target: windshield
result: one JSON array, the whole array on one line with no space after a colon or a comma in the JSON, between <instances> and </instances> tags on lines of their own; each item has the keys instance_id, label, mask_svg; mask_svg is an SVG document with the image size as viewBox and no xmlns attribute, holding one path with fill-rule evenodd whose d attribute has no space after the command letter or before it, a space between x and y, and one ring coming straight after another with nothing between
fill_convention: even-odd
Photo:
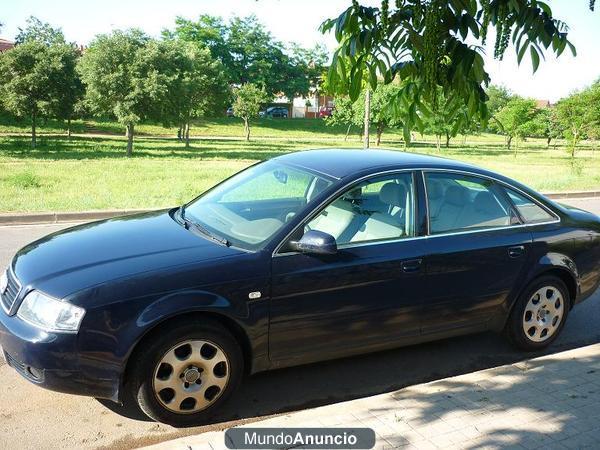
<instances>
[{"instance_id":1,"label":"windshield","mask_svg":"<svg viewBox=\"0 0 600 450\"><path fill-rule=\"evenodd\" d=\"M276 161L269 161L251 167L233 176L193 201L185 207L185 219L191 221L220 239L238 247L253 250L261 248L288 222L324 190L332 184L333 180L301 168L287 166Z\"/></svg>"}]
</instances>

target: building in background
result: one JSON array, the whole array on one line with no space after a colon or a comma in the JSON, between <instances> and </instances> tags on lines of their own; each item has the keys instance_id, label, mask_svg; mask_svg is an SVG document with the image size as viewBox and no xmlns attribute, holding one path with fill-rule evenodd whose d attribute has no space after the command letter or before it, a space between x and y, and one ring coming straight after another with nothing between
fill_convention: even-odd
<instances>
[{"instance_id":1,"label":"building in background","mask_svg":"<svg viewBox=\"0 0 600 450\"><path fill-rule=\"evenodd\" d=\"M0 38L0 53L13 48L15 44L14 43L14 42L4 39Z\"/></svg>"}]
</instances>

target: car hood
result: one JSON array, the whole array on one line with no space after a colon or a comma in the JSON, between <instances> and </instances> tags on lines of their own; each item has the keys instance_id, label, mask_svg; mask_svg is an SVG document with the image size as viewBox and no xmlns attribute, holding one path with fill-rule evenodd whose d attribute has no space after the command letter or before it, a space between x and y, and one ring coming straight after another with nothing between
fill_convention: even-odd
<instances>
[{"instance_id":1,"label":"car hood","mask_svg":"<svg viewBox=\"0 0 600 450\"><path fill-rule=\"evenodd\" d=\"M76 226L47 236L26 246L17 253L12 263L13 271L25 290L38 289L52 296L63 298L74 292L113 280L176 265L200 263L220 258L230 257L244 253L240 250L224 246L187 230L173 219L168 211L164 210L117 218Z\"/></svg>"}]
</instances>

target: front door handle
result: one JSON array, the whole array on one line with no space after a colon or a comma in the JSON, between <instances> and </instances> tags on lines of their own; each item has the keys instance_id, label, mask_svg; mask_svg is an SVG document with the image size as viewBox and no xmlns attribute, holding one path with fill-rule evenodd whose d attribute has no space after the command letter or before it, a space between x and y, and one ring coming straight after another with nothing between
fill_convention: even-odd
<instances>
[{"instance_id":1,"label":"front door handle","mask_svg":"<svg viewBox=\"0 0 600 450\"><path fill-rule=\"evenodd\" d=\"M525 247L521 245L517 246L509 247L508 252L509 257L512 258L517 258L522 256L525 252Z\"/></svg>"},{"instance_id":2,"label":"front door handle","mask_svg":"<svg viewBox=\"0 0 600 450\"><path fill-rule=\"evenodd\" d=\"M403 261L401 264L402 270L407 273L416 272L420 270L422 263L422 259L413 259L415 260L411 260Z\"/></svg>"}]
</instances>

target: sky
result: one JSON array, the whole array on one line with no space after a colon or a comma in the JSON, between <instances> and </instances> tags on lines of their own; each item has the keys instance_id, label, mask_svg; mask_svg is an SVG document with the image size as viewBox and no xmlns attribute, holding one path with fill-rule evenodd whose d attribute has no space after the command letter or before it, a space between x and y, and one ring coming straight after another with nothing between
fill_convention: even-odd
<instances>
[{"instance_id":1,"label":"sky","mask_svg":"<svg viewBox=\"0 0 600 450\"><path fill-rule=\"evenodd\" d=\"M317 28L324 19L336 16L350 4L350 0L116 0L89 0L85 3L78 0L3 0L7 3L0 9L0 22L4 23L0 36L12 40L29 15L33 15L46 22L62 28L67 40L86 45L96 34L109 32L113 29L141 28L151 35L158 36L163 28L172 28L177 15L192 19L202 14L211 14L228 18L234 15L245 16L254 13L275 38L283 42L296 42L307 47L321 42L332 52L335 48L335 40L331 35L323 36ZM527 55L521 65L517 65L513 49L508 50L503 61L495 61L492 56L486 56L486 66L493 83L504 85L513 92L526 97L556 101L574 91L585 87L600 77L600 10L593 13L588 10L588 0L547 0L553 9L554 16L566 22L571 28L568 36L577 48L578 56L574 57L566 50L558 60L549 54L534 75ZM379 4L371 0L362 0L362 4ZM486 53L493 56L492 42Z\"/></svg>"}]
</instances>

